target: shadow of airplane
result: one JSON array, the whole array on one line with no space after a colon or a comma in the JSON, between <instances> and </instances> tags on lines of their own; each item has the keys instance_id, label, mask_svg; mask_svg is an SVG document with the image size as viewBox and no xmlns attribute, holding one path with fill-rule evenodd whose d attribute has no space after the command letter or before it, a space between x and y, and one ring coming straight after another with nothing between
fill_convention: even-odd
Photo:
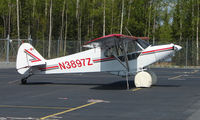
<instances>
[{"instance_id":1,"label":"shadow of airplane","mask_svg":"<svg viewBox=\"0 0 200 120\"><path fill-rule=\"evenodd\" d=\"M124 79L124 81L119 81L108 84L106 84L100 85L92 88L90 89L103 90L127 90L127 83ZM129 88L131 89L135 88L134 82L133 81L129 81Z\"/></svg>"},{"instance_id":2,"label":"shadow of airplane","mask_svg":"<svg viewBox=\"0 0 200 120\"><path fill-rule=\"evenodd\" d=\"M78 86L78 85L85 86L96 86L89 89L100 90L126 90L127 88L126 83L127 85L126 81L116 81L118 82L107 83L109 84L105 83L100 84L102 83L63 83L47 82L30 82L25 85L67 85L65 86L69 85ZM161 87L180 87L180 85L168 85L164 84L166 85L158 84L160 85L155 85L151 86L154 88ZM134 81L129 81L129 88L132 89L136 88L134 84Z\"/></svg>"},{"instance_id":3,"label":"shadow of airplane","mask_svg":"<svg viewBox=\"0 0 200 120\"><path fill-rule=\"evenodd\" d=\"M126 84L127 84L126 81L116 81L118 82L106 83L74 83L76 82L72 83L63 83L47 82L29 82L26 84L24 85L67 85L65 86L69 85L73 85L76 86L80 85L89 86L96 86L89 89L104 90L125 90L127 89ZM129 81L129 85L130 89L135 88L135 86L133 82L134 81Z\"/></svg>"}]
</instances>

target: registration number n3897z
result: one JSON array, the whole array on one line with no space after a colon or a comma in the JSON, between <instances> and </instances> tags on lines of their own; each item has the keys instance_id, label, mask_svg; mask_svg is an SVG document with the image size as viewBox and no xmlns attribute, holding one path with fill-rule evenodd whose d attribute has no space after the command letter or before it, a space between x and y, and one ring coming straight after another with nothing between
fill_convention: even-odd
<instances>
[{"instance_id":1,"label":"registration number n3897z","mask_svg":"<svg viewBox=\"0 0 200 120\"><path fill-rule=\"evenodd\" d=\"M70 69L80 67L89 66L93 65L92 60L91 62L91 58L85 58L83 59L79 59L67 61L58 63L61 70L68 69Z\"/></svg>"}]
</instances>

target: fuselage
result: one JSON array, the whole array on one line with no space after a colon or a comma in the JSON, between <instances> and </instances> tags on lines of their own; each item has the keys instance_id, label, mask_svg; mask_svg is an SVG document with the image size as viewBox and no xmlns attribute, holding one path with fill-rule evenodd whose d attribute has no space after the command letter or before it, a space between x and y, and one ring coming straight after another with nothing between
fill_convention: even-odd
<instances>
[{"instance_id":1,"label":"fuselage","mask_svg":"<svg viewBox=\"0 0 200 120\"><path fill-rule=\"evenodd\" d=\"M108 35L88 41L83 47L90 48L87 50L70 55L53 59L45 60L39 53L32 45L28 43L24 43L19 47L17 55L16 64L16 68L18 72L23 75L21 82L22 84L26 84L29 77L35 74L53 74L76 73L101 72L108 72L115 75L122 76L126 76L127 84L128 89L128 76L136 74L136 86L143 87L149 87L152 85L143 83L150 83L156 81L155 77L151 77L154 73L145 73L144 70L150 65L156 62L173 56L175 52L180 50L181 46L176 45L172 44L151 46L148 42L144 41L150 39L146 37L138 37L130 36L119 34L112 34ZM145 82L146 80L151 82Z\"/></svg>"},{"instance_id":2,"label":"fuselage","mask_svg":"<svg viewBox=\"0 0 200 120\"><path fill-rule=\"evenodd\" d=\"M122 65L123 64L125 64L124 56L117 56L119 60L117 60L113 55L109 56L105 55L106 51L106 50L99 47L95 48L94 48L81 52L67 56L62 57L48 60L46 60L46 66L41 67L37 70L36 70L34 74L53 74L72 73L76 73L97 72L110 72L110 73L118 75L123 76L126 74L126 68ZM128 59L128 63L130 67L129 74L133 75L139 71L143 70L146 67L156 62L166 58L172 56L177 49L174 48L176 48L174 44L166 44L168 45L164 45L150 46L142 50L129 53L127 53ZM119 61L120 59L122 62L122 64Z\"/></svg>"}]
</instances>

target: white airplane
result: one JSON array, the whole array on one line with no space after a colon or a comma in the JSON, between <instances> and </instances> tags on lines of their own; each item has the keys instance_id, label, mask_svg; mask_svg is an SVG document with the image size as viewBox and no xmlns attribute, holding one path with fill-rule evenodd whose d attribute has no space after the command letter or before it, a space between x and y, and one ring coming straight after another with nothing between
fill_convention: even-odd
<instances>
[{"instance_id":1,"label":"white airplane","mask_svg":"<svg viewBox=\"0 0 200 120\"><path fill-rule=\"evenodd\" d=\"M107 72L115 75L122 76L126 76L127 83L127 87L129 90L128 78L135 75L134 82L136 87L149 87L156 83L157 79L155 74L151 71L147 71L147 67L152 64L161 60L174 56L174 53L182 48L181 46L173 44L160 45L152 46L145 41L150 38L144 37L138 37L128 36L120 34L113 34L97 38L86 43L83 47L89 48L88 50L70 55L53 59L47 60L42 57L36 50L33 46L28 43L23 43L19 48L17 56L16 64L16 68L19 73L23 75L21 81L22 85L27 83L27 78L32 75L43 74L52 74L75 73L102 72Z\"/></svg>"}]
</instances>

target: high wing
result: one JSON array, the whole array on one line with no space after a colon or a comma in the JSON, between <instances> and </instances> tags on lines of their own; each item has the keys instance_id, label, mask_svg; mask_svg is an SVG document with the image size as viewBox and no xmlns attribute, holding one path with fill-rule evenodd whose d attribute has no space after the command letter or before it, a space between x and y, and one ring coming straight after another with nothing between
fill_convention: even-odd
<instances>
[{"instance_id":1,"label":"high wing","mask_svg":"<svg viewBox=\"0 0 200 120\"><path fill-rule=\"evenodd\" d=\"M108 35L101 37L97 38L87 42L86 43L84 46L84 47L93 48L97 47L106 48L110 48L117 45L118 44L122 44L124 42L128 42L134 40L147 40L150 38L146 37L141 37L129 36L121 34L110 34L112 35Z\"/></svg>"}]
</instances>

